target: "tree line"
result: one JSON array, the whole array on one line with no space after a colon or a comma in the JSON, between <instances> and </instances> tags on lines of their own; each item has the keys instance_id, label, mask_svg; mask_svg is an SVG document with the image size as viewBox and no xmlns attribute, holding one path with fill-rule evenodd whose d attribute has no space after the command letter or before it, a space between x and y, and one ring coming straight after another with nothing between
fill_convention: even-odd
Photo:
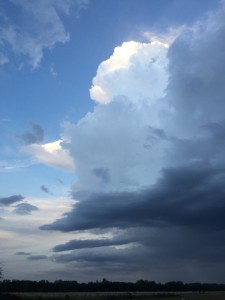
<instances>
[{"instance_id":1,"label":"tree line","mask_svg":"<svg viewBox=\"0 0 225 300\"><path fill-rule=\"evenodd\" d=\"M76 281L67 281L59 280L52 282L45 280L38 281L24 280L4 280L0 281L0 292L67 292L140 292L184 292L191 291L195 292L202 291L208 292L209 291L225 291L225 284L209 283L184 283L181 281L171 281L163 284L153 281L143 280L139 280L135 282L114 282L104 279L99 281L84 283L79 283Z\"/></svg>"}]
</instances>

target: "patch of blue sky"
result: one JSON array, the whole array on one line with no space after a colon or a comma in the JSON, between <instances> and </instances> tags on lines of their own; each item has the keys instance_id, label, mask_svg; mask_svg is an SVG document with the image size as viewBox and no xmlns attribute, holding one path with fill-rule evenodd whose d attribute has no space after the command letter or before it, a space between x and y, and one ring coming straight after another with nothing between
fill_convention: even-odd
<instances>
[{"instance_id":1,"label":"patch of blue sky","mask_svg":"<svg viewBox=\"0 0 225 300\"><path fill-rule=\"evenodd\" d=\"M16 162L11 162L11 166L0 169L0 173L1 191L0 197L7 197L13 195L21 194L25 197L64 197L70 199L70 195L69 190L71 185L76 179L75 173L67 172L46 166L42 164L35 164L30 166L22 162L14 161ZM44 193L41 189L42 184L43 185L49 188L50 193Z\"/></svg>"}]
</instances>

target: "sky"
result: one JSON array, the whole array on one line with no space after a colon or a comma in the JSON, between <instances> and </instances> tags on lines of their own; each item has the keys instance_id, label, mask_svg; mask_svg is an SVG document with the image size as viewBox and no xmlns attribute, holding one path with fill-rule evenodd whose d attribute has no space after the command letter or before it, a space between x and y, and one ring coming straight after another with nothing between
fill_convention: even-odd
<instances>
[{"instance_id":1,"label":"sky","mask_svg":"<svg viewBox=\"0 0 225 300\"><path fill-rule=\"evenodd\" d=\"M217 0L9 0L0 2L0 228L0 262L6 279L56 280L61 279L81 282L94 281L103 278L116 281L133 281L144 279L163 282L177 280L188 282L224 282L225 270L225 185L225 118L225 2Z\"/></svg>"}]
</instances>

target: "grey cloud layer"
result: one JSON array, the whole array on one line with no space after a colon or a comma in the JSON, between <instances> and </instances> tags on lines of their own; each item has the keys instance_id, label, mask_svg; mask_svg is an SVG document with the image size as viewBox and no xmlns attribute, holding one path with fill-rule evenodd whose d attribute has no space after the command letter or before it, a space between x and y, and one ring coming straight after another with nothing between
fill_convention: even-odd
<instances>
[{"instance_id":1,"label":"grey cloud layer","mask_svg":"<svg viewBox=\"0 0 225 300\"><path fill-rule=\"evenodd\" d=\"M64 244L58 245L53 248L53 251L56 252L66 251L71 250L87 248L95 248L107 246L116 246L128 244L132 241L124 237L123 239L113 238L115 239L109 239L89 240L72 240Z\"/></svg>"},{"instance_id":2,"label":"grey cloud layer","mask_svg":"<svg viewBox=\"0 0 225 300\"><path fill-rule=\"evenodd\" d=\"M89 250L76 252L72 252L69 254L60 255L54 256L54 259L59 262L60 262L83 261L95 263L114 262L118 262L127 263L131 262L132 258L131 256L127 255L127 249L126 251L122 250L122 251L114 249L115 248L103 248L103 249L97 252L94 250ZM139 259L141 259L140 256Z\"/></svg>"}]
</instances>

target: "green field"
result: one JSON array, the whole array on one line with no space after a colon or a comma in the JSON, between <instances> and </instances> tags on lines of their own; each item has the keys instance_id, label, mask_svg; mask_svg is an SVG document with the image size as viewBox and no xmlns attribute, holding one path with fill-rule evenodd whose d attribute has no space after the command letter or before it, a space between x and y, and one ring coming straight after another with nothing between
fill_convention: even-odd
<instances>
[{"instance_id":1,"label":"green field","mask_svg":"<svg viewBox=\"0 0 225 300\"><path fill-rule=\"evenodd\" d=\"M167 300L165 299L172 300L225 300L225 292L215 292L211 293L30 293L16 294L22 297L20 299L29 300L60 300L64 299L75 300Z\"/></svg>"}]
</instances>

